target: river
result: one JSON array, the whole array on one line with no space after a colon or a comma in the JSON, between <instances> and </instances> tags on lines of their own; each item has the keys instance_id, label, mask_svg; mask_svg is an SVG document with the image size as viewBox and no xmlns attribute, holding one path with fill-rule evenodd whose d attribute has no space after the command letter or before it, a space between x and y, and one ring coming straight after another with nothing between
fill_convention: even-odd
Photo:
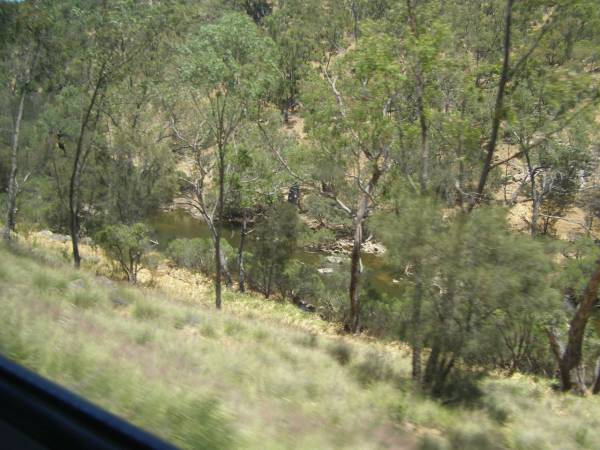
<instances>
[{"instance_id":1,"label":"river","mask_svg":"<svg viewBox=\"0 0 600 450\"><path fill-rule=\"evenodd\" d=\"M149 220L149 224L153 229L158 242L159 251L165 251L171 241L180 238L211 238L209 229L204 221L194 217L183 209L176 209L171 211L163 211L156 214ZM383 256L371 254L363 254L363 261L365 272L364 282L368 284L370 289L379 294L395 295L397 291L392 281L394 276L385 268ZM328 263L323 261L323 257L330 255L330 253L314 251L310 251L299 246L292 257L316 268L328 267L337 270L343 270L339 264ZM239 229L228 226L223 229L223 238L237 251L239 243ZM253 241L250 236L247 240L248 251L252 251ZM323 280L327 279L328 274L322 274Z\"/></svg>"}]
</instances>

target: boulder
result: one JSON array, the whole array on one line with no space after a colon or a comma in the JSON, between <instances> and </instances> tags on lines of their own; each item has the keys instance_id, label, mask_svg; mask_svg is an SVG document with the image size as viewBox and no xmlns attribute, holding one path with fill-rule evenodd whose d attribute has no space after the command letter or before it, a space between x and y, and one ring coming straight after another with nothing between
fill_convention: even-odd
<instances>
[{"instance_id":1,"label":"boulder","mask_svg":"<svg viewBox=\"0 0 600 450\"><path fill-rule=\"evenodd\" d=\"M66 235L58 234L52 234L52 235L48 237L52 240L60 242L67 242L71 240L70 236Z\"/></svg>"},{"instance_id":2,"label":"boulder","mask_svg":"<svg viewBox=\"0 0 600 450\"><path fill-rule=\"evenodd\" d=\"M327 261L333 264L342 264L342 263L344 260L345 259L339 256L330 255L325 258Z\"/></svg>"},{"instance_id":3,"label":"boulder","mask_svg":"<svg viewBox=\"0 0 600 450\"><path fill-rule=\"evenodd\" d=\"M70 290L77 290L84 289L86 286L86 284L84 280L82 279L76 279L72 281L71 281L68 286Z\"/></svg>"},{"instance_id":4,"label":"boulder","mask_svg":"<svg viewBox=\"0 0 600 450\"><path fill-rule=\"evenodd\" d=\"M117 296L110 299L115 307L120 307L127 306L128 302L122 298Z\"/></svg>"},{"instance_id":5,"label":"boulder","mask_svg":"<svg viewBox=\"0 0 600 450\"><path fill-rule=\"evenodd\" d=\"M96 278L98 284L104 287L110 288L114 288L115 283L107 277L105 276L100 276Z\"/></svg>"},{"instance_id":6,"label":"boulder","mask_svg":"<svg viewBox=\"0 0 600 450\"><path fill-rule=\"evenodd\" d=\"M41 231L37 232L38 236L45 238L52 238L53 234L54 233L49 230L43 230Z\"/></svg>"},{"instance_id":7,"label":"boulder","mask_svg":"<svg viewBox=\"0 0 600 450\"><path fill-rule=\"evenodd\" d=\"M84 237L80 239L81 244L89 246L93 246L94 245L94 241L89 237Z\"/></svg>"}]
</instances>

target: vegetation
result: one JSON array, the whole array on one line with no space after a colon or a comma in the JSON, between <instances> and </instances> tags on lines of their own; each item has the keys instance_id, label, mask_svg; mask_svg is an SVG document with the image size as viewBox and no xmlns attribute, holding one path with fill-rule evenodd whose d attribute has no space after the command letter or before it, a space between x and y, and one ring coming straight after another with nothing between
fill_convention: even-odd
<instances>
[{"instance_id":1,"label":"vegetation","mask_svg":"<svg viewBox=\"0 0 600 450\"><path fill-rule=\"evenodd\" d=\"M151 247L149 235L150 230L145 224L137 223L131 226L121 225L107 226L98 233L96 237L98 244L105 250L106 254L117 262L129 281L134 284L137 282L137 275L145 262L147 254Z\"/></svg>"},{"instance_id":2,"label":"vegetation","mask_svg":"<svg viewBox=\"0 0 600 450\"><path fill-rule=\"evenodd\" d=\"M96 280L86 272L70 270L64 258L43 248L28 248L13 254L0 249L0 323L0 352L185 449L214 448L389 448L402 447L428 449L539 448L596 448L595 431L599 425L600 403L589 398L557 395L545 379L521 375L488 377L481 382L482 397L469 406L446 406L428 398L410 383L410 359L405 349L370 340L337 336L327 331L326 323L285 303L266 302L255 295L226 293L223 312L213 312L211 293L169 298L163 292Z\"/></svg>"},{"instance_id":3,"label":"vegetation","mask_svg":"<svg viewBox=\"0 0 600 450\"><path fill-rule=\"evenodd\" d=\"M345 347L345 341L323 346L321 336L298 336L305 357L311 351L338 362L342 372L358 382L359 390L344 393L346 405L366 417L348 443L340 436L353 427L321 403L324 423L341 429L338 437L315 435L315 446L386 446L364 440L363 430L380 430L382 436L402 434L378 406L362 407L373 400L386 405L408 393L450 403L483 402L493 420L506 421L510 410L501 406L505 380L490 374L539 378L543 387L554 381L566 395L550 402L583 402L570 394L600 394L599 214L600 11L593 0L490 1L390 0L242 0L62 1L0 2L0 199L4 241L14 250L32 231L71 245L67 252L75 267L153 287L170 270L181 270L199 304L205 301L208 280L214 282L214 305L219 311L250 289L253 306L264 307L253 295L261 294L265 304L291 303L348 334L404 343L410 348L410 382L376 353ZM478 435L423 438L423 448L535 448L537 441L522 441L492 424ZM141 332L134 342L150 347L160 327L168 327L170 307L135 301L130 317L161 325ZM202 323L206 338L252 334L253 324L210 313L210 324ZM155 217L178 208L201 220L191 232L162 235ZM77 290L64 295L76 307L110 316L100 291L93 295ZM294 363L319 390L309 362L285 351L274 345L278 364ZM243 356L241 350L213 371L213 384ZM198 400L188 414L212 414L211 398ZM195 313L185 310L177 329L186 330ZM33 287L47 282L42 274L30 282ZM577 445L588 445L584 425ZM177 430L178 424L164 422L163 429ZM273 443L291 441L279 434ZM231 440L213 446L236 446Z\"/></svg>"}]
</instances>

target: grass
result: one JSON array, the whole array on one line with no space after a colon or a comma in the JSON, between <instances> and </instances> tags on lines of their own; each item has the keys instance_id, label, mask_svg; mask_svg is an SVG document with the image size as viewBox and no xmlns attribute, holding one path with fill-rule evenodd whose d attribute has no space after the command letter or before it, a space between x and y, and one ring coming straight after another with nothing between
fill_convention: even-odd
<instances>
[{"instance_id":1,"label":"grass","mask_svg":"<svg viewBox=\"0 0 600 450\"><path fill-rule=\"evenodd\" d=\"M287 304L266 301L248 294L225 293L223 312L213 311L210 289L199 288L200 294L135 288L117 283L111 286L99 282L91 273L72 271L62 257L37 249L34 257L0 250L0 351L7 356L185 449L462 449L599 449L600 399L555 394L548 383L523 376L486 378L480 386L485 394L479 406L450 408L417 393L409 381L409 359L404 348L361 338L337 336L330 325Z\"/></svg>"}]
</instances>

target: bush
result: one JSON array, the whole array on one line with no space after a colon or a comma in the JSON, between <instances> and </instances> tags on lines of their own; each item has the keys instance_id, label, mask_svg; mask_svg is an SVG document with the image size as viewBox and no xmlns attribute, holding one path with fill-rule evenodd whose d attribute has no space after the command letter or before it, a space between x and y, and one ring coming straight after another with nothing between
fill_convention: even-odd
<instances>
[{"instance_id":1,"label":"bush","mask_svg":"<svg viewBox=\"0 0 600 450\"><path fill-rule=\"evenodd\" d=\"M302 333L300 336L295 339L295 342L300 345L304 347L310 348L314 348L318 347L319 343L319 341L318 336L314 333Z\"/></svg>"},{"instance_id":2,"label":"bush","mask_svg":"<svg viewBox=\"0 0 600 450\"><path fill-rule=\"evenodd\" d=\"M97 291L93 290L77 290L70 293L68 297L69 301L78 307L83 308L90 308L100 303L103 298L102 294Z\"/></svg>"},{"instance_id":3,"label":"bush","mask_svg":"<svg viewBox=\"0 0 600 450\"><path fill-rule=\"evenodd\" d=\"M167 254L177 265L191 270L200 272L207 276L213 276L215 272L214 247L213 240L206 238L196 238L192 239L177 239L171 242L166 250ZM236 260L234 250L226 240L221 239L221 247L226 259L228 267L231 270Z\"/></svg>"},{"instance_id":4,"label":"bush","mask_svg":"<svg viewBox=\"0 0 600 450\"><path fill-rule=\"evenodd\" d=\"M254 251L248 262L248 280L251 286L263 293L268 298L277 289L283 293L285 288L283 280L286 267L291 258L296 247L300 225L298 214L295 207L285 201L272 207L256 227Z\"/></svg>"},{"instance_id":5,"label":"bush","mask_svg":"<svg viewBox=\"0 0 600 450\"><path fill-rule=\"evenodd\" d=\"M160 309L154 306L147 303L140 303L142 302L136 304L133 311L133 315L136 319L145 320L150 320L155 319L159 317L161 313Z\"/></svg>"},{"instance_id":6,"label":"bush","mask_svg":"<svg viewBox=\"0 0 600 450\"><path fill-rule=\"evenodd\" d=\"M392 369L382 355L373 351L369 351L360 362L359 362L353 367L355 376L360 383L364 385L369 385L375 382L385 381L390 380L393 376L393 371Z\"/></svg>"},{"instance_id":7,"label":"bush","mask_svg":"<svg viewBox=\"0 0 600 450\"><path fill-rule=\"evenodd\" d=\"M342 341L337 341L329 346L327 349L328 353L341 365L347 365L350 361L352 357L352 348L346 343Z\"/></svg>"},{"instance_id":8,"label":"bush","mask_svg":"<svg viewBox=\"0 0 600 450\"><path fill-rule=\"evenodd\" d=\"M96 241L109 257L118 262L120 268L125 274L129 282L133 283L137 283L137 275L144 262L144 258L151 247L150 236L150 229L146 224L139 223L130 226L126 225L113 225L103 228L96 236Z\"/></svg>"}]
</instances>

